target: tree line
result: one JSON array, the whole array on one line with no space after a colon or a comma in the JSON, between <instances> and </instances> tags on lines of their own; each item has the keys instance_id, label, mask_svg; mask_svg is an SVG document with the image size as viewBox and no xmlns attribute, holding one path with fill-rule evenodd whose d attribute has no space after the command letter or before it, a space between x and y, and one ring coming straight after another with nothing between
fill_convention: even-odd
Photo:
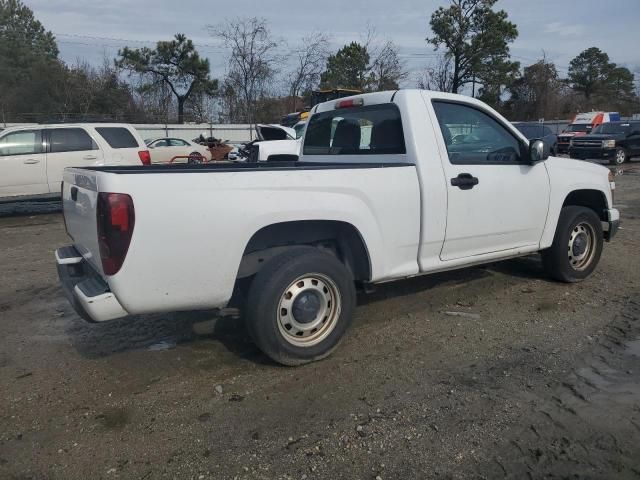
<instances>
[{"instance_id":1,"label":"tree line","mask_svg":"<svg viewBox=\"0 0 640 480\"><path fill-rule=\"evenodd\" d=\"M70 66L61 61L55 38L20 0L0 0L0 121L89 121L112 120L138 123L179 122L249 123L278 121L281 115L302 109L314 89L350 88L368 92L410 86L409 74L398 48L392 41L381 39L370 26L362 40L350 42L332 53L330 37L323 33L311 33L292 46L275 36L263 18L239 18L206 28L225 50L228 61L225 76L212 79L209 61L200 55L191 39L180 33L168 41L160 41L152 48L122 48L115 59L106 58L99 68L82 61ZM518 30L505 11L494 9L497 0L449 0L448 5L436 9L430 16L426 46L435 50L436 59L425 68L415 87L466 94L482 99L513 120L529 120L567 118L576 112L595 109L617 111L627 115L640 110L640 103L633 73L611 61L608 55L595 47L588 48L571 61L565 76L543 55L540 60L524 67L510 55L510 44L518 37Z\"/></svg>"}]
</instances>

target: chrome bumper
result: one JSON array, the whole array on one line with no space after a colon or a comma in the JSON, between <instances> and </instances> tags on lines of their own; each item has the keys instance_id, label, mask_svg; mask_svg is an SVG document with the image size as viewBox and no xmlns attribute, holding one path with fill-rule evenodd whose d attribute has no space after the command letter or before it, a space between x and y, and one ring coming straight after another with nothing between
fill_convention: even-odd
<instances>
[{"instance_id":1,"label":"chrome bumper","mask_svg":"<svg viewBox=\"0 0 640 480\"><path fill-rule=\"evenodd\" d=\"M109 289L108 285L72 245L55 250L58 274L64 294L75 310L83 319L92 322L101 322L123 317L129 314L120 304L115 296Z\"/></svg>"},{"instance_id":2,"label":"chrome bumper","mask_svg":"<svg viewBox=\"0 0 640 480\"><path fill-rule=\"evenodd\" d=\"M620 215L618 209L612 208L605 211L607 219L604 231L604 236L605 240L610 241L616 234L619 229L620 221Z\"/></svg>"}]
</instances>

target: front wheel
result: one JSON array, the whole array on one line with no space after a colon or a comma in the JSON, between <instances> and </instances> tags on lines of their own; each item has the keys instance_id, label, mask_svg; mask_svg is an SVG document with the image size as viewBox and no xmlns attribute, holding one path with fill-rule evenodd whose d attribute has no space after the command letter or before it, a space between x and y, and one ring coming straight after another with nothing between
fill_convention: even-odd
<instances>
[{"instance_id":1,"label":"front wheel","mask_svg":"<svg viewBox=\"0 0 640 480\"><path fill-rule=\"evenodd\" d=\"M354 281L350 271L335 256L313 247L295 247L269 260L256 276L251 285L246 304L246 322L249 333L259 348L274 361L286 365L298 365L321 359L329 355L337 346L351 323L356 297Z\"/></svg>"},{"instance_id":2,"label":"front wheel","mask_svg":"<svg viewBox=\"0 0 640 480\"><path fill-rule=\"evenodd\" d=\"M593 210L578 206L569 206L562 208L552 246L542 252L543 265L547 273L556 280L569 283L578 282L588 277L597 266L602 252L603 244L603 235L601 222L599 217Z\"/></svg>"},{"instance_id":3,"label":"front wheel","mask_svg":"<svg viewBox=\"0 0 640 480\"><path fill-rule=\"evenodd\" d=\"M615 155L611 160L611 164L621 165L625 163L627 161L628 157L627 152L622 148L617 146L616 150Z\"/></svg>"}]
</instances>

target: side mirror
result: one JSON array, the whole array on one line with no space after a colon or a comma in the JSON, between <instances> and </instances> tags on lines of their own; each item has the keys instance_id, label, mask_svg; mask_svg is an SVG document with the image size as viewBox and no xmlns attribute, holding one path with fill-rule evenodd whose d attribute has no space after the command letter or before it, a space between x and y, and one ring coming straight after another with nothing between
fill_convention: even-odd
<instances>
[{"instance_id":1,"label":"side mirror","mask_svg":"<svg viewBox=\"0 0 640 480\"><path fill-rule=\"evenodd\" d=\"M530 142L528 151L529 155L529 163L532 165L545 160L549 157L550 152L550 148L543 141L539 139L535 139Z\"/></svg>"}]
</instances>

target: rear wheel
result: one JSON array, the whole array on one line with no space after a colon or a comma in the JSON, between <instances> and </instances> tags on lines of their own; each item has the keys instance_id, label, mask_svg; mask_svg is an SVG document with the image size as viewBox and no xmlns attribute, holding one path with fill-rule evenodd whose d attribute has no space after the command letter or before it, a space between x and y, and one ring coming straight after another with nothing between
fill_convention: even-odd
<instances>
[{"instance_id":1,"label":"rear wheel","mask_svg":"<svg viewBox=\"0 0 640 480\"><path fill-rule=\"evenodd\" d=\"M251 336L260 349L273 360L284 365L298 365L325 358L336 348L351 322L356 298L354 282L350 271L333 255L323 252L315 247L295 247L269 260L256 276L250 288L245 310L247 327Z\"/></svg>"},{"instance_id":2,"label":"rear wheel","mask_svg":"<svg viewBox=\"0 0 640 480\"><path fill-rule=\"evenodd\" d=\"M552 246L548 249L542 252L543 265L548 274L556 280L569 283L581 281L590 275L596 267L599 261L603 246L603 233L600 219L593 210L578 206L569 206L562 208Z\"/></svg>"},{"instance_id":3,"label":"rear wheel","mask_svg":"<svg viewBox=\"0 0 640 480\"><path fill-rule=\"evenodd\" d=\"M188 159L188 164L202 164L205 160L203 155L201 153L197 152L193 152L189 154Z\"/></svg>"}]
</instances>

